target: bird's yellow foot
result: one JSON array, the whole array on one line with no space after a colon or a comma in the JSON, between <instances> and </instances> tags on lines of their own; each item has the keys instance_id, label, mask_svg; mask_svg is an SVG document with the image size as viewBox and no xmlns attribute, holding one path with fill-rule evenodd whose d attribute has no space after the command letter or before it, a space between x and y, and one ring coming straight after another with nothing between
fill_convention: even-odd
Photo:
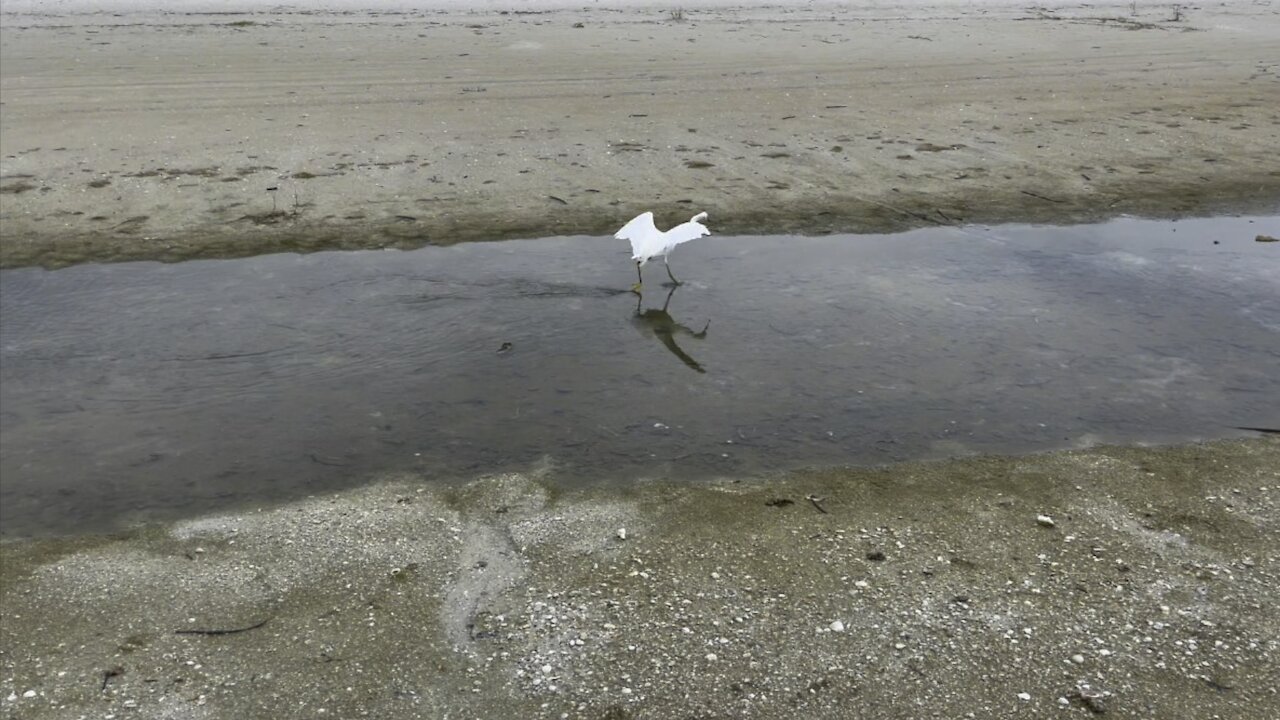
<instances>
[{"instance_id":1,"label":"bird's yellow foot","mask_svg":"<svg viewBox=\"0 0 1280 720\"><path fill-rule=\"evenodd\" d=\"M630 287L630 291L639 294L643 285L639 282Z\"/></svg>"}]
</instances>

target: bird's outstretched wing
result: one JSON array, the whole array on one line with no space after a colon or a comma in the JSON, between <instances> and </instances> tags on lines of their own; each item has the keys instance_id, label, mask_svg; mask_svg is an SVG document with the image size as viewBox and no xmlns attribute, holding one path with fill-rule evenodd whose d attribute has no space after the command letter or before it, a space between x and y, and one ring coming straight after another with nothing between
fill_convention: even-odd
<instances>
[{"instance_id":1,"label":"bird's outstretched wing","mask_svg":"<svg viewBox=\"0 0 1280 720\"><path fill-rule=\"evenodd\" d=\"M645 253L662 235L655 226L652 212L644 212L630 221L614 234L614 238L630 241L635 259L648 256Z\"/></svg>"},{"instance_id":2,"label":"bird's outstretched wing","mask_svg":"<svg viewBox=\"0 0 1280 720\"><path fill-rule=\"evenodd\" d=\"M681 224L668 231L665 235L666 247L673 247L684 242L711 234L708 228L703 225L698 221L707 219L707 213L701 212L693 217L690 221Z\"/></svg>"}]
</instances>

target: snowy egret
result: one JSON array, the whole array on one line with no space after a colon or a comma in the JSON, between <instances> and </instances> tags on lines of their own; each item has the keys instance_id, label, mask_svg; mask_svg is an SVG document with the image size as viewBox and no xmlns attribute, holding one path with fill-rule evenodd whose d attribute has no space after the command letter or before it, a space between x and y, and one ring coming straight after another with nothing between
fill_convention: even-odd
<instances>
[{"instance_id":1,"label":"snowy egret","mask_svg":"<svg viewBox=\"0 0 1280 720\"><path fill-rule=\"evenodd\" d=\"M638 281L632 290L639 291L643 281L641 267L650 260L661 255L672 283L676 285L681 284L670 271L668 255L676 246L687 241L710 234L709 230L698 221L707 219L707 212L700 212L689 221L676 226L664 232L658 230L654 223L652 212L644 212L633 219L621 228L613 237L630 241L637 269Z\"/></svg>"}]
</instances>

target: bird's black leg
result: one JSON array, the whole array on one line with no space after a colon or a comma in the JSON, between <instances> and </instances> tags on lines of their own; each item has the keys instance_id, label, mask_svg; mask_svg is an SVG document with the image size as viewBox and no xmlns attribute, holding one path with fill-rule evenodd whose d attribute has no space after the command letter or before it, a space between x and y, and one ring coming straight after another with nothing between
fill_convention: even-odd
<instances>
[{"instance_id":1,"label":"bird's black leg","mask_svg":"<svg viewBox=\"0 0 1280 720\"><path fill-rule=\"evenodd\" d=\"M664 264L673 286L678 286L682 284L679 280L675 278L670 269L669 262L665 256L664 258Z\"/></svg>"},{"instance_id":2,"label":"bird's black leg","mask_svg":"<svg viewBox=\"0 0 1280 720\"><path fill-rule=\"evenodd\" d=\"M632 292L639 294L642 284L642 279L641 262L636 261L637 273L638 277L638 281L631 289Z\"/></svg>"}]
</instances>

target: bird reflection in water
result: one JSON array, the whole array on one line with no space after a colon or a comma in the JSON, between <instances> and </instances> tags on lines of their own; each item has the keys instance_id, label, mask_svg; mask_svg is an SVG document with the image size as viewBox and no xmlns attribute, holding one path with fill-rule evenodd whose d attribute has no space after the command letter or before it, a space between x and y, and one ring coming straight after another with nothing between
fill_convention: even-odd
<instances>
[{"instance_id":1,"label":"bird reflection in water","mask_svg":"<svg viewBox=\"0 0 1280 720\"><path fill-rule=\"evenodd\" d=\"M636 309L631 322L644 334L652 334L673 354L677 356L686 366L700 373L706 372L702 365L680 348L676 341L676 336L681 334L701 340L706 337L709 321L699 333L674 320L668 311L668 307L677 288L672 286L661 309L652 308L642 309L643 296L638 296Z\"/></svg>"}]
</instances>

